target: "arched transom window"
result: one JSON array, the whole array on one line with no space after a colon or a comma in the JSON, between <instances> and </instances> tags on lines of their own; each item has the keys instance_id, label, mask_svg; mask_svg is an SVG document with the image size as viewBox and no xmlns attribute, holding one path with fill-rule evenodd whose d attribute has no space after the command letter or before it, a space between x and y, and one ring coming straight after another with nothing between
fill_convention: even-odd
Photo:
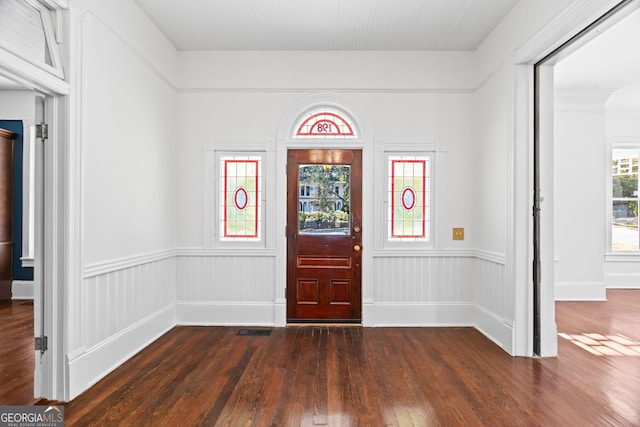
<instances>
[{"instance_id":1,"label":"arched transom window","mask_svg":"<svg viewBox=\"0 0 640 427\"><path fill-rule=\"evenodd\" d=\"M293 138L357 138L358 136L356 128L352 120L342 112L336 109L330 108L322 108L320 109L315 109L304 115L299 119L295 127Z\"/></svg>"}]
</instances>

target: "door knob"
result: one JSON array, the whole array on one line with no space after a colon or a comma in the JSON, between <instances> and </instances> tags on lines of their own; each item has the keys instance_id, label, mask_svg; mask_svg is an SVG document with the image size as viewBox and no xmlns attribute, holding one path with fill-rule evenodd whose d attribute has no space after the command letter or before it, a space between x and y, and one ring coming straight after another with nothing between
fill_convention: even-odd
<instances>
[{"instance_id":1,"label":"door knob","mask_svg":"<svg viewBox=\"0 0 640 427\"><path fill-rule=\"evenodd\" d=\"M353 248L356 252L360 251L361 247L360 245L356 244L356 246L355 244Z\"/></svg>"},{"instance_id":2,"label":"door knob","mask_svg":"<svg viewBox=\"0 0 640 427\"><path fill-rule=\"evenodd\" d=\"M361 230L359 226L355 226L354 228L354 232L358 233Z\"/></svg>"}]
</instances>

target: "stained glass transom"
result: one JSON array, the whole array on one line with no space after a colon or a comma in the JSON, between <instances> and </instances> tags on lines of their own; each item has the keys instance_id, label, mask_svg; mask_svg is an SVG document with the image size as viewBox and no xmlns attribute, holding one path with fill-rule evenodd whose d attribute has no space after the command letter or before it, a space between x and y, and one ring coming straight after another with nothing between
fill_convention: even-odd
<instances>
[{"instance_id":1,"label":"stained glass transom","mask_svg":"<svg viewBox=\"0 0 640 427\"><path fill-rule=\"evenodd\" d=\"M221 240L259 240L261 227L261 194L262 190L261 179L261 156L220 156L221 181L220 214L220 230Z\"/></svg>"},{"instance_id":2,"label":"stained glass transom","mask_svg":"<svg viewBox=\"0 0 640 427\"><path fill-rule=\"evenodd\" d=\"M323 109L321 110L315 110L303 116L296 125L294 137L297 138L357 138L357 133L354 124L350 119L340 112L336 110Z\"/></svg>"},{"instance_id":3,"label":"stained glass transom","mask_svg":"<svg viewBox=\"0 0 640 427\"><path fill-rule=\"evenodd\" d=\"M396 239L422 241L429 239L429 179L429 157L419 156L391 156L388 161L389 199L388 236L391 241Z\"/></svg>"}]
</instances>

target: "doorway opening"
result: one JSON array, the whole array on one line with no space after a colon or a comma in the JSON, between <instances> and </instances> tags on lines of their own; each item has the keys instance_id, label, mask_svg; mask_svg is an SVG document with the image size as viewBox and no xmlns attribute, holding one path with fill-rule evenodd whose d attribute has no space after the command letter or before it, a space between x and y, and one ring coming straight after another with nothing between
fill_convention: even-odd
<instances>
[{"instance_id":1,"label":"doorway opening","mask_svg":"<svg viewBox=\"0 0 640 427\"><path fill-rule=\"evenodd\" d=\"M636 56L637 48L628 42L636 37L627 38L609 48L609 53L616 53L624 59L626 65L619 67L612 56L605 58L600 55L589 66L584 53L592 50L591 45L624 20L628 19L640 5L637 0L625 0L618 4L563 44L536 63L534 67L534 125L533 168L534 172L533 223L533 311L534 315L533 354L548 355L557 353L557 337L555 333L555 321L554 308L556 299L606 300L605 258L611 250L606 217L611 215L611 207L607 205L607 179L611 166L608 149L606 104L615 91L625 87L637 86L639 71L629 71L630 56ZM556 75L556 69L566 68L567 63L574 67L573 74L568 77Z\"/></svg>"}]
</instances>

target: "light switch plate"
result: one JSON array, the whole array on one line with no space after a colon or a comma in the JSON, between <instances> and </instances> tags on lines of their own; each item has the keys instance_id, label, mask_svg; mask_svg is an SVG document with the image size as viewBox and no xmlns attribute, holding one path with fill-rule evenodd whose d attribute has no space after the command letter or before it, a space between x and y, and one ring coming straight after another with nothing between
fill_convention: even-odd
<instances>
[{"instance_id":1,"label":"light switch plate","mask_svg":"<svg viewBox=\"0 0 640 427\"><path fill-rule=\"evenodd\" d=\"M453 228L453 240L464 240L464 228Z\"/></svg>"}]
</instances>

